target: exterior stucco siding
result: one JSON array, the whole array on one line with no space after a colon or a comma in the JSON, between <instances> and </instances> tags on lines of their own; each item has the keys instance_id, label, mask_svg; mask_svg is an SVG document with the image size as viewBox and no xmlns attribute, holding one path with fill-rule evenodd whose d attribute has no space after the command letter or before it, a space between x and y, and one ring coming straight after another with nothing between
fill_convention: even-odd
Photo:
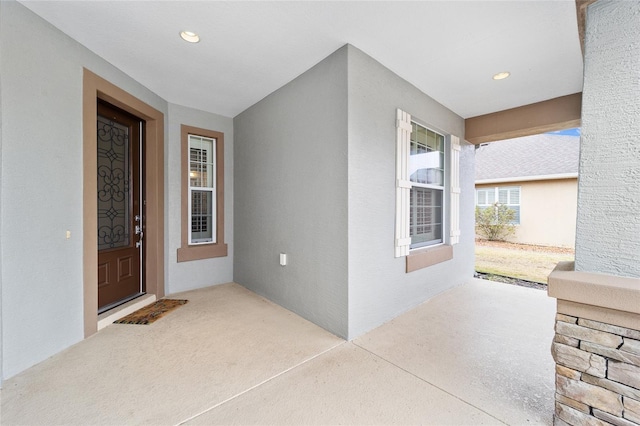
<instances>
[{"instance_id":1,"label":"exterior stucco siding","mask_svg":"<svg viewBox=\"0 0 640 426\"><path fill-rule=\"evenodd\" d=\"M82 160L82 98L83 68L89 69L166 115L168 106L165 101L18 3L2 1L0 20L0 47L2 58L0 63L2 126L1 222L2 226L2 377L8 378L83 339L83 183ZM67 230L71 233L69 239L64 238Z\"/></svg>"},{"instance_id":2,"label":"exterior stucco siding","mask_svg":"<svg viewBox=\"0 0 640 426\"><path fill-rule=\"evenodd\" d=\"M583 95L582 129L576 247L576 271L607 273L620 276L640 277L640 148L640 86L638 76L640 72L640 43L630 43L630 40L640 40L640 3L600 0L589 7L587 17L587 31L585 45L585 79Z\"/></svg>"},{"instance_id":3,"label":"exterior stucco siding","mask_svg":"<svg viewBox=\"0 0 640 426\"><path fill-rule=\"evenodd\" d=\"M475 157L473 146L464 141L464 120L357 48L349 45L349 318L349 337L354 338L408 310L436 295L466 281L473 276L474 242L473 222ZM460 243L453 246L453 259L412 272L406 273L406 257L394 258L395 183L395 113L398 107L435 130L460 137L462 148L460 159L460 228L461 232ZM445 223L449 220L449 207L445 202Z\"/></svg>"},{"instance_id":4,"label":"exterior stucco siding","mask_svg":"<svg viewBox=\"0 0 640 426\"><path fill-rule=\"evenodd\" d=\"M167 172L168 214L167 218L168 238L166 267L168 272L168 279L166 283L166 290L167 294L213 285L227 283L233 281L233 119L215 114L173 104L168 104L168 140L167 159L168 163ZM217 131L224 133L224 241L228 246L228 255L223 257L184 262L178 263L176 253L181 244L182 230L181 203L182 199L181 136L180 132L181 124Z\"/></svg>"},{"instance_id":5,"label":"exterior stucco siding","mask_svg":"<svg viewBox=\"0 0 640 426\"><path fill-rule=\"evenodd\" d=\"M347 49L341 48L315 66L234 118L235 144L234 148L235 184L234 198L235 240L234 281L342 337L347 337L347 175ZM287 254L288 261L286 267L279 264L279 253Z\"/></svg>"}]
</instances>

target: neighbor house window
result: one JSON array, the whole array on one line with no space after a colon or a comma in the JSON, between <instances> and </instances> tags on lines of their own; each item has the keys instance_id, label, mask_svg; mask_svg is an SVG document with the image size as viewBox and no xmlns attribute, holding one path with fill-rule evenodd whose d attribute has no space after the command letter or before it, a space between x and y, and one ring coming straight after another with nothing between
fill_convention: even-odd
<instances>
[{"instance_id":1,"label":"neighbor house window","mask_svg":"<svg viewBox=\"0 0 640 426\"><path fill-rule=\"evenodd\" d=\"M178 261L184 261L227 256L227 246L224 242L224 133L182 125L181 129L182 167L182 243L178 251Z\"/></svg>"},{"instance_id":2,"label":"neighbor house window","mask_svg":"<svg viewBox=\"0 0 640 426\"><path fill-rule=\"evenodd\" d=\"M440 134L417 123L412 122L409 158L410 202L409 220L411 243L411 249L443 243L444 205L444 182L445 172L444 153L445 137Z\"/></svg>"},{"instance_id":3,"label":"neighbor house window","mask_svg":"<svg viewBox=\"0 0 640 426\"><path fill-rule=\"evenodd\" d=\"M515 211L515 216L512 224L520 225L520 194L521 188L518 186L511 186L507 187L498 187L482 188L476 189L476 206L482 209L492 206L497 202L506 206Z\"/></svg>"}]
</instances>

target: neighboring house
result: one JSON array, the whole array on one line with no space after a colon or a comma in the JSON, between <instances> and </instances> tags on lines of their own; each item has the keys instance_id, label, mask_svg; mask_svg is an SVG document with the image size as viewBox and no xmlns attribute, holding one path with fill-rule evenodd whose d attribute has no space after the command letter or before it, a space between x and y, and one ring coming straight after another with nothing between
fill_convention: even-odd
<instances>
[{"instance_id":1,"label":"neighboring house","mask_svg":"<svg viewBox=\"0 0 640 426\"><path fill-rule=\"evenodd\" d=\"M476 150L476 165L475 182L477 207L485 208L497 202L507 205L516 212L515 219L516 233L507 240L520 243L550 246L574 247L576 223L579 153L580 136L554 133L537 135L512 139L479 145Z\"/></svg>"}]
</instances>

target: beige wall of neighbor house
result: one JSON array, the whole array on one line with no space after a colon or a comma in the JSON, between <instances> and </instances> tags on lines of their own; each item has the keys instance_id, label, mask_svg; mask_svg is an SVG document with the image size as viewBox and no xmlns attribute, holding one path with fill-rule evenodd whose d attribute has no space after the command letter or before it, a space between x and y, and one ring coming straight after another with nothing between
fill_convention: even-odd
<instances>
[{"instance_id":1,"label":"beige wall of neighbor house","mask_svg":"<svg viewBox=\"0 0 640 426\"><path fill-rule=\"evenodd\" d=\"M575 243L577 199L577 178L573 179L549 180L543 181L521 182L521 225L517 227L516 236L519 241L527 241L531 244L568 247L574 247Z\"/></svg>"},{"instance_id":2,"label":"beige wall of neighbor house","mask_svg":"<svg viewBox=\"0 0 640 426\"><path fill-rule=\"evenodd\" d=\"M520 198L520 224L516 226L516 233L507 240L524 244L564 247L574 247L576 230L577 190L577 178L563 179L511 182L502 182L494 184L477 184L475 189L488 188L493 188L497 186L517 186L521 187Z\"/></svg>"}]
</instances>

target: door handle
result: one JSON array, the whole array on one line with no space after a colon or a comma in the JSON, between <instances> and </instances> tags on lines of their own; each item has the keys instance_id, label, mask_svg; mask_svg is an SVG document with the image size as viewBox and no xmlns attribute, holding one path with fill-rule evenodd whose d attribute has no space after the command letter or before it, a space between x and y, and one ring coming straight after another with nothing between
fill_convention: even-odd
<instances>
[{"instance_id":1,"label":"door handle","mask_svg":"<svg viewBox=\"0 0 640 426\"><path fill-rule=\"evenodd\" d=\"M142 246L143 232L141 228L141 226L137 225L135 227L135 234L140 236L138 241L136 241L135 246L136 248L140 248Z\"/></svg>"}]
</instances>

